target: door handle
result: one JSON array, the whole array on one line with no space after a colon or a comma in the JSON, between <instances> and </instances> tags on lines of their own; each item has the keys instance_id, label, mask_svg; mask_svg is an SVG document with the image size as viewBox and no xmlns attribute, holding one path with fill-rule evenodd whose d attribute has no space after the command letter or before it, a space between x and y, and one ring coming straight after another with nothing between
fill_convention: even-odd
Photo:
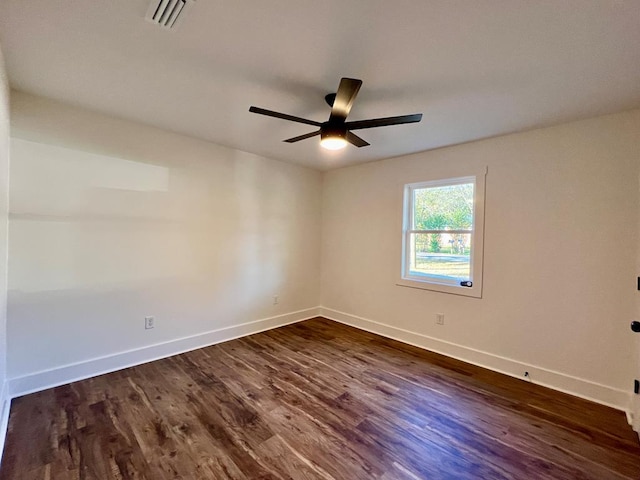
<instances>
[{"instance_id":1,"label":"door handle","mask_svg":"<svg viewBox=\"0 0 640 480\"><path fill-rule=\"evenodd\" d=\"M631 324L631 329L632 331L637 333L640 332L640 321L632 321Z\"/></svg>"}]
</instances>

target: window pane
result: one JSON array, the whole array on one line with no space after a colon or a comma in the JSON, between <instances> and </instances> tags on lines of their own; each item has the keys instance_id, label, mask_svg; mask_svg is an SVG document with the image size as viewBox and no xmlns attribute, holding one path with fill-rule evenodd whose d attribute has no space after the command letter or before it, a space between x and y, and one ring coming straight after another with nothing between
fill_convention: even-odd
<instances>
[{"instance_id":1,"label":"window pane","mask_svg":"<svg viewBox=\"0 0 640 480\"><path fill-rule=\"evenodd\" d=\"M461 234L435 233L429 234L413 233L410 240L410 274L435 276L447 281L453 281L457 282L470 280L471 270L470 258L471 248L471 234Z\"/></svg>"},{"instance_id":2,"label":"window pane","mask_svg":"<svg viewBox=\"0 0 640 480\"><path fill-rule=\"evenodd\" d=\"M413 216L411 229L415 230L452 229L456 230L473 228L473 215L474 183L469 183L452 185L418 188L413 190Z\"/></svg>"},{"instance_id":3,"label":"window pane","mask_svg":"<svg viewBox=\"0 0 640 480\"><path fill-rule=\"evenodd\" d=\"M404 184L403 235L401 277L398 281L398 285L446 293L482 298L482 290L484 211L484 197L486 182L486 168L474 175L437 179L431 179L419 182ZM470 282L461 286L461 282Z\"/></svg>"}]
</instances>

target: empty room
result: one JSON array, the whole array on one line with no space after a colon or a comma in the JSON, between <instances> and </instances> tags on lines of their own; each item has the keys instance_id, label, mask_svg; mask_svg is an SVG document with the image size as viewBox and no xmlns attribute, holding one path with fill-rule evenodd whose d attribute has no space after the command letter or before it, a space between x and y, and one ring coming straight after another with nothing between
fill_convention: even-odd
<instances>
[{"instance_id":1,"label":"empty room","mask_svg":"<svg viewBox=\"0 0 640 480\"><path fill-rule=\"evenodd\" d=\"M167 0L0 0L0 480L220 479L335 480L543 479L638 480L640 475L640 0L273 1Z\"/></svg>"}]
</instances>

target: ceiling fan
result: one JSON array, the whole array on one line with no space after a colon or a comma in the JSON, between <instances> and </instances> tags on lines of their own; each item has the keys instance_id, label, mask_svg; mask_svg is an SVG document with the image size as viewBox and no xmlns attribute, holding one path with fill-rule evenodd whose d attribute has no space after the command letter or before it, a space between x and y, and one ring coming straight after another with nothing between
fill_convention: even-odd
<instances>
[{"instance_id":1,"label":"ceiling fan","mask_svg":"<svg viewBox=\"0 0 640 480\"><path fill-rule=\"evenodd\" d=\"M370 144L353 133L352 130L371 128L394 125L420 122L423 114L417 114L353 121L346 121L355 99L362 84L362 80L347 78L342 78L336 93L332 93L325 96L325 100L331 108L331 113L328 121L322 123L315 121L253 106L249 108L250 112L319 127L319 130L284 140L288 143L293 143L319 135L321 139L320 143L324 148L335 150L343 148L349 143L358 147L368 146Z\"/></svg>"}]
</instances>

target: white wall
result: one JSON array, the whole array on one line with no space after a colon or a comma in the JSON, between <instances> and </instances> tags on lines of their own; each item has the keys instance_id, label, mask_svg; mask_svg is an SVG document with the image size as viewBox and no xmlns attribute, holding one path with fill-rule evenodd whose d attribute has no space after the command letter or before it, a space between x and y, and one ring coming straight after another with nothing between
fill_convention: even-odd
<instances>
[{"instance_id":1,"label":"white wall","mask_svg":"<svg viewBox=\"0 0 640 480\"><path fill-rule=\"evenodd\" d=\"M329 316L519 376L529 369L533 380L626 409L632 385L633 338L628 326L634 312L635 264L638 243L638 178L640 162L640 110L628 112L327 172L324 179L321 303ZM396 286L400 271L401 211L402 184L443 176L458 176L488 165L486 191L484 295L479 299ZM445 313L445 326L435 325L434 313Z\"/></svg>"},{"instance_id":2,"label":"white wall","mask_svg":"<svg viewBox=\"0 0 640 480\"><path fill-rule=\"evenodd\" d=\"M276 161L17 92L12 92L12 123L8 317L8 376L15 379L125 351L271 317L295 321L297 312L318 306L319 296L321 173ZM155 316L156 328L144 331L144 316ZM273 305L273 295L279 295L279 305ZM38 382L17 389L36 388ZM46 377L54 383L63 376Z\"/></svg>"},{"instance_id":3,"label":"white wall","mask_svg":"<svg viewBox=\"0 0 640 480\"><path fill-rule=\"evenodd\" d=\"M7 256L8 206L8 184L9 162L9 87L2 52L0 48L0 424L5 416L2 410L5 404L6 354L7 349L6 334L7 290ZM0 425L0 445L3 445L3 437L2 428Z\"/></svg>"}]
</instances>

